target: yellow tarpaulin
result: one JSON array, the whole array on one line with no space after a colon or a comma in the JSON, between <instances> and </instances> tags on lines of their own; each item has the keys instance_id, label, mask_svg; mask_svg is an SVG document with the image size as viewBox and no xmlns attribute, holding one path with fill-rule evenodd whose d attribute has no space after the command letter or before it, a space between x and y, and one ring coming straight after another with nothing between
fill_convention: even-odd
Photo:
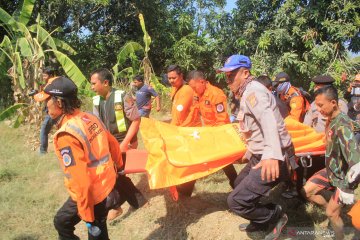
<instances>
[{"instance_id":1,"label":"yellow tarpaulin","mask_svg":"<svg viewBox=\"0 0 360 240\"><path fill-rule=\"evenodd\" d=\"M206 176L219 170L231 163L242 158L246 150L246 146L243 138L239 130L238 124L231 124L215 127L179 127L151 119L146 118L142 118L141 123L140 130L148 156L146 167L148 175L150 188L155 189L173 186ZM286 119L285 122L293 141L295 147L296 153L321 151L325 149L324 140L324 135L316 133L314 129L290 119Z\"/></svg>"}]
</instances>

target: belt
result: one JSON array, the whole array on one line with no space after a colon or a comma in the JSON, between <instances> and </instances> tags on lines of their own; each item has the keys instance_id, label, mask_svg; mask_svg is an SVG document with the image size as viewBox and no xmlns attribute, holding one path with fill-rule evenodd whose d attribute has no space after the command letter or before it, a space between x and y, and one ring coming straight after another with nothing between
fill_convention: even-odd
<instances>
[{"instance_id":1,"label":"belt","mask_svg":"<svg viewBox=\"0 0 360 240\"><path fill-rule=\"evenodd\" d=\"M296 163L294 147L293 148L293 144L292 144L287 147L283 148L282 149L282 154L285 155L285 161L287 161L289 165L290 164L293 169L296 169L298 166L298 164ZM252 154L251 158L252 157L254 157L256 160L261 161L262 155L263 154Z\"/></svg>"},{"instance_id":2,"label":"belt","mask_svg":"<svg viewBox=\"0 0 360 240\"><path fill-rule=\"evenodd\" d=\"M291 151L293 148L293 144L290 145L290 146L283 148L282 149L282 153L284 156L286 152L290 150ZM254 157L259 160L261 160L262 156L262 154L252 154L252 157ZM293 151L291 152L288 153L288 154L293 155L295 155L295 152Z\"/></svg>"}]
</instances>

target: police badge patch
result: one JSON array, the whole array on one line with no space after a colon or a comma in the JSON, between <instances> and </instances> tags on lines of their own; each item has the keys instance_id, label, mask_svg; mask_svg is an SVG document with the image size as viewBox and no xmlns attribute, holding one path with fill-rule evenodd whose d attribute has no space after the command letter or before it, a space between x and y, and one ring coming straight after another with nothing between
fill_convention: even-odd
<instances>
[{"instance_id":1,"label":"police badge patch","mask_svg":"<svg viewBox=\"0 0 360 240\"><path fill-rule=\"evenodd\" d=\"M256 106L258 102L257 97L256 99L255 93L253 93L249 95L246 99L246 100L250 105L252 107Z\"/></svg>"},{"instance_id":2,"label":"police badge patch","mask_svg":"<svg viewBox=\"0 0 360 240\"><path fill-rule=\"evenodd\" d=\"M217 104L216 105L216 110L219 114L220 113L224 112L225 108L223 104L224 103L219 103Z\"/></svg>"},{"instance_id":3,"label":"police badge patch","mask_svg":"<svg viewBox=\"0 0 360 240\"><path fill-rule=\"evenodd\" d=\"M60 148L60 153L63 159L63 163L65 167L74 166L76 165L75 162L72 152L70 147L68 146L69 147L65 147L61 149Z\"/></svg>"}]
</instances>

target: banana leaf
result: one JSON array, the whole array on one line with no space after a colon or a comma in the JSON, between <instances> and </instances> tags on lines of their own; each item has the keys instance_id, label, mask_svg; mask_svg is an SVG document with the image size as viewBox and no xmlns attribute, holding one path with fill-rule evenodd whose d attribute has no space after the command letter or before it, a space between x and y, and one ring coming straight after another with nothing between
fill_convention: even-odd
<instances>
[{"instance_id":1,"label":"banana leaf","mask_svg":"<svg viewBox=\"0 0 360 240\"><path fill-rule=\"evenodd\" d=\"M73 80L76 85L80 88L82 85L82 83L87 81L86 78L81 71L76 65L68 56L61 52L54 50L48 50L54 52L55 55L58 61L61 65L68 77L72 80Z\"/></svg>"},{"instance_id":2,"label":"banana leaf","mask_svg":"<svg viewBox=\"0 0 360 240\"><path fill-rule=\"evenodd\" d=\"M31 17L35 3L36 0L23 0L22 6L18 20L25 25L28 23Z\"/></svg>"},{"instance_id":3,"label":"banana leaf","mask_svg":"<svg viewBox=\"0 0 360 240\"><path fill-rule=\"evenodd\" d=\"M13 128L17 128L23 123L25 119L24 115L21 114L17 116L15 121L13 125L12 126Z\"/></svg>"},{"instance_id":4,"label":"banana leaf","mask_svg":"<svg viewBox=\"0 0 360 240\"><path fill-rule=\"evenodd\" d=\"M61 40L56 38L52 38L55 43L55 45L59 48L68 52L69 54L74 55L78 53L69 45L65 42Z\"/></svg>"},{"instance_id":5,"label":"banana leaf","mask_svg":"<svg viewBox=\"0 0 360 240\"><path fill-rule=\"evenodd\" d=\"M3 39L3 40L0 45L0 49L5 53L3 54L6 54L10 61L11 60L12 62L12 56L14 51L11 41L8 36L5 35Z\"/></svg>"},{"instance_id":6,"label":"banana leaf","mask_svg":"<svg viewBox=\"0 0 360 240\"><path fill-rule=\"evenodd\" d=\"M40 26L40 24L37 24L37 38L40 44L41 45L42 45L46 42L47 45L52 49L57 50L57 48L55 42L51 36L51 34L45 30L45 29Z\"/></svg>"},{"instance_id":7,"label":"banana leaf","mask_svg":"<svg viewBox=\"0 0 360 240\"><path fill-rule=\"evenodd\" d=\"M22 89L26 89L24 88L26 87L25 80L23 72L22 61L19 52L15 52L14 57L15 55L15 59L14 64L16 73L19 78L19 83Z\"/></svg>"},{"instance_id":8,"label":"banana leaf","mask_svg":"<svg viewBox=\"0 0 360 240\"><path fill-rule=\"evenodd\" d=\"M0 8L0 21L6 24L9 24L11 20L12 21L15 22L15 21L12 16L7 13L4 9Z\"/></svg>"},{"instance_id":9,"label":"banana leaf","mask_svg":"<svg viewBox=\"0 0 360 240\"><path fill-rule=\"evenodd\" d=\"M20 48L21 55L25 57L29 57L33 55L31 46L30 45L26 38L21 38L18 40L18 44Z\"/></svg>"},{"instance_id":10,"label":"banana leaf","mask_svg":"<svg viewBox=\"0 0 360 240\"><path fill-rule=\"evenodd\" d=\"M136 42L127 42L120 50L117 56L117 64L120 66L125 63L125 62L131 54L133 54L139 51L144 51L143 47L138 43Z\"/></svg>"},{"instance_id":11,"label":"banana leaf","mask_svg":"<svg viewBox=\"0 0 360 240\"><path fill-rule=\"evenodd\" d=\"M6 119L7 118L11 117L16 113L18 112L16 110L22 107L27 106L29 105L25 103L18 103L16 104L15 104L6 109L0 113L0 121L2 121Z\"/></svg>"},{"instance_id":12,"label":"banana leaf","mask_svg":"<svg viewBox=\"0 0 360 240\"><path fill-rule=\"evenodd\" d=\"M150 49L151 39L151 38L147 31L146 30L144 18L142 14L139 14L139 18L142 30L144 34L143 38L145 45L145 52L148 53Z\"/></svg>"}]
</instances>

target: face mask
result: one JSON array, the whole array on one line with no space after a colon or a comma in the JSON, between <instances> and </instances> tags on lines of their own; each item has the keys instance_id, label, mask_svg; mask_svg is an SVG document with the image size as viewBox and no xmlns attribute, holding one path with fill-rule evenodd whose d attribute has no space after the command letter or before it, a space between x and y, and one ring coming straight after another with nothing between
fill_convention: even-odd
<instances>
[{"instance_id":1,"label":"face mask","mask_svg":"<svg viewBox=\"0 0 360 240\"><path fill-rule=\"evenodd\" d=\"M281 95L282 95L286 94L291 86L290 82L282 82L284 83L280 83L277 88L277 93Z\"/></svg>"}]
</instances>

